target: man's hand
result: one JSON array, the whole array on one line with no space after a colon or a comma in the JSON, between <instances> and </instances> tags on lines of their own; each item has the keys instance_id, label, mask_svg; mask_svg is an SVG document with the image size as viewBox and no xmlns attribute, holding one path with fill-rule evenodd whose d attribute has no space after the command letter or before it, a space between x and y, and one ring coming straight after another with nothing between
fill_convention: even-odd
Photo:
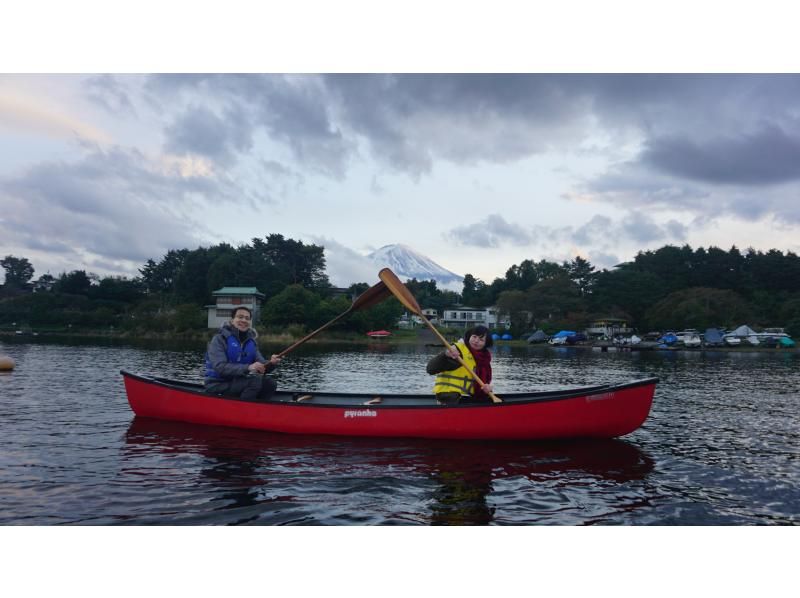
<instances>
[{"instance_id":1,"label":"man's hand","mask_svg":"<svg viewBox=\"0 0 800 598\"><path fill-rule=\"evenodd\" d=\"M263 374L265 373L265 367L262 363L258 362L254 362L248 366L248 370L252 373Z\"/></svg>"}]
</instances>

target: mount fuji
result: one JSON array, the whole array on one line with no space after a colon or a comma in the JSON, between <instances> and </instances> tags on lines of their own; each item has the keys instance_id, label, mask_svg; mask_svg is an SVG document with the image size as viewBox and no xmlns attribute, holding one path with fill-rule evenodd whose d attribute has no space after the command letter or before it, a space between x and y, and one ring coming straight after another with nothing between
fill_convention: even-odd
<instances>
[{"instance_id":1,"label":"mount fuji","mask_svg":"<svg viewBox=\"0 0 800 598\"><path fill-rule=\"evenodd\" d=\"M463 276L452 272L442 267L427 257L402 244L395 244L382 247L365 256L381 267L388 267L400 277L407 279L415 278L420 281L434 279L440 288L446 288L460 292L463 282Z\"/></svg>"}]
</instances>

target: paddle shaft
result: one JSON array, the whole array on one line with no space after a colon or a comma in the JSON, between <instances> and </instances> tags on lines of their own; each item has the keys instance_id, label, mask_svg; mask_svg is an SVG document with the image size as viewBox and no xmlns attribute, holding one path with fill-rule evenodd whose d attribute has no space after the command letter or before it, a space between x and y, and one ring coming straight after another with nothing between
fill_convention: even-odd
<instances>
[{"instance_id":1,"label":"paddle shaft","mask_svg":"<svg viewBox=\"0 0 800 598\"><path fill-rule=\"evenodd\" d=\"M347 310L335 318L291 345L276 355L282 358L282 357L298 347L299 346L319 333L335 323L347 315L352 311L352 307Z\"/></svg>"},{"instance_id":2,"label":"paddle shaft","mask_svg":"<svg viewBox=\"0 0 800 598\"><path fill-rule=\"evenodd\" d=\"M373 306L387 298L391 293L382 280L368 289L353 301L353 304L344 312L314 331L310 333L276 355L282 357L319 333L335 323L353 311Z\"/></svg>"}]
</instances>

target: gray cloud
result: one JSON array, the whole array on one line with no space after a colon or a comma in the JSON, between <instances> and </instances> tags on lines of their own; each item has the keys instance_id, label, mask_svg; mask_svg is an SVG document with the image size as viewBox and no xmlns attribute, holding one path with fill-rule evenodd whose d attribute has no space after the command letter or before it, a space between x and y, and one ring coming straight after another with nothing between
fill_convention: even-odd
<instances>
[{"instance_id":1,"label":"gray cloud","mask_svg":"<svg viewBox=\"0 0 800 598\"><path fill-rule=\"evenodd\" d=\"M331 75L325 77L325 85L336 100L341 118L346 127L364 137L377 158L400 170L417 176L430 172L436 158L461 163L512 161L542 151L560 142L579 140L582 128L589 119L587 96L569 94L547 76L473 74L469 75Z\"/></svg>"},{"instance_id":2,"label":"gray cloud","mask_svg":"<svg viewBox=\"0 0 800 598\"><path fill-rule=\"evenodd\" d=\"M272 140L286 145L304 165L331 177L342 178L360 146L390 168L417 178L431 172L437 159L463 164L513 161L553 149L576 153L583 144L595 144L598 133L606 140L600 151L612 152L624 143L637 143L644 149L631 165L674 179L672 195L685 186L689 196L695 195L691 182L709 185L754 185L800 180L800 121L796 116L796 99L800 94L800 75L723 75L438 74L339 74L335 75L157 75L148 79L147 90L159 98L212 105L236 108L239 119L225 126L240 131L233 137L243 139L260 129ZM184 133L181 146L202 150L207 144ZM616 185L614 172L593 182L597 186ZM191 123L189 108L180 119Z\"/></svg>"},{"instance_id":3,"label":"gray cloud","mask_svg":"<svg viewBox=\"0 0 800 598\"><path fill-rule=\"evenodd\" d=\"M500 214L490 214L483 220L474 224L457 227L446 233L445 237L455 241L461 245L481 247L498 247L502 244L519 245L529 245L533 239L531 232L521 226L507 222Z\"/></svg>"},{"instance_id":4,"label":"gray cloud","mask_svg":"<svg viewBox=\"0 0 800 598\"><path fill-rule=\"evenodd\" d=\"M579 244L588 245L597 242L598 240L608 236L613 233L614 224L611 218L601 215L596 215L586 223L574 230L571 234L572 238Z\"/></svg>"},{"instance_id":5,"label":"gray cloud","mask_svg":"<svg viewBox=\"0 0 800 598\"><path fill-rule=\"evenodd\" d=\"M315 76L257 75L199 75L187 76L157 75L148 79L147 90L153 97L173 102L179 98L191 98L196 104L201 97L214 104L236 102L247 106L249 126L263 129L270 138L285 143L302 162L330 176L341 177L362 139L376 158L393 169L417 176L430 172L437 158L465 164L478 161L499 162L514 160L543 151L556 144L579 141L590 118L590 98L552 76L510 75L337 75Z\"/></svg>"},{"instance_id":6,"label":"gray cloud","mask_svg":"<svg viewBox=\"0 0 800 598\"><path fill-rule=\"evenodd\" d=\"M91 77L84 82L87 98L112 114L117 116L122 112L137 118L137 112L130 98L130 94L120 82L118 78L112 75L104 74Z\"/></svg>"},{"instance_id":7,"label":"gray cloud","mask_svg":"<svg viewBox=\"0 0 800 598\"><path fill-rule=\"evenodd\" d=\"M663 225L667 237L677 240L682 241L688 237L689 229L686 225L673 219L667 222Z\"/></svg>"},{"instance_id":8,"label":"gray cloud","mask_svg":"<svg viewBox=\"0 0 800 598\"><path fill-rule=\"evenodd\" d=\"M577 188L577 196L616 205L632 210L647 209L662 211L681 211L691 215L699 222L709 223L722 216L732 216L747 220L774 218L779 222L800 223L800 203L795 199L800 193L800 180L770 185L715 185L710 183L671 176L639 162L629 162L619 165L605 173L585 182Z\"/></svg>"},{"instance_id":9,"label":"gray cloud","mask_svg":"<svg viewBox=\"0 0 800 598\"><path fill-rule=\"evenodd\" d=\"M204 198L234 201L240 192L223 181L180 176L176 173L162 171L160 165L151 163L142 154L115 149L106 152L96 149L75 162L41 163L18 176L0 181L0 201L7 215L0 223L0 235L8 246L57 252L66 260L78 263L127 263L127 269L150 258L158 258L171 248L199 246L198 233L209 233L191 218L191 208Z\"/></svg>"},{"instance_id":10,"label":"gray cloud","mask_svg":"<svg viewBox=\"0 0 800 598\"><path fill-rule=\"evenodd\" d=\"M252 185L260 190L259 203L273 203L271 197L289 197L305 182L306 178L301 172L275 160L261 160L256 161L257 167L250 171L255 181Z\"/></svg>"},{"instance_id":11,"label":"gray cloud","mask_svg":"<svg viewBox=\"0 0 800 598\"><path fill-rule=\"evenodd\" d=\"M581 245L598 247L606 251L615 246L620 241L631 241L635 243L644 245L655 242L681 241L686 238L688 231L686 226L675 220L670 220L664 224L659 224L650 216L638 211L630 211L618 221L602 215L597 215L584 224L576 228L570 227L562 229L562 234L567 234L573 240Z\"/></svg>"},{"instance_id":12,"label":"gray cloud","mask_svg":"<svg viewBox=\"0 0 800 598\"><path fill-rule=\"evenodd\" d=\"M779 127L769 125L751 134L744 134L737 137L717 137L705 142L696 142L686 137L655 138L651 140L640 158L643 163L672 176L711 183L750 185L768 185L800 179L800 136L791 136Z\"/></svg>"},{"instance_id":13,"label":"gray cloud","mask_svg":"<svg viewBox=\"0 0 800 598\"><path fill-rule=\"evenodd\" d=\"M652 241L663 241L667 236L665 229L656 223L653 219L643 215L640 213L636 212L626 215L620 223L620 229L626 231L628 237L639 243L646 243Z\"/></svg>"},{"instance_id":14,"label":"gray cloud","mask_svg":"<svg viewBox=\"0 0 800 598\"><path fill-rule=\"evenodd\" d=\"M464 246L495 248L507 245L528 246L549 250L555 245L568 245L573 242L601 253L605 252L618 245L621 240L643 245L661 241L683 241L689 231L686 226L673 219L662 225L657 223L651 216L635 211L631 211L617 221L602 215L596 215L582 225L557 227L534 225L527 228L517 224L507 222L501 215L493 214L474 224L457 227L446 233L445 237Z\"/></svg>"},{"instance_id":15,"label":"gray cloud","mask_svg":"<svg viewBox=\"0 0 800 598\"><path fill-rule=\"evenodd\" d=\"M84 148L85 156L72 163L45 163L0 184L0 198L8 207L0 234L21 239L28 245L54 243L99 253L107 243L110 258L135 259L160 251L168 237L176 245L189 246L195 234L185 217L193 206L211 197L224 202L264 202L268 194L289 194L310 171L341 180L363 153L387 168L419 179L443 161L459 164L506 163L549 151L603 153L618 160L610 170L583 183L578 191L589 198L638 212L619 222L599 217L583 226L552 228L508 222L497 214L448 232L449 238L480 247L532 246L555 239L591 245L594 251L609 253L603 233L639 243L686 238L686 226L674 220L661 225L648 218L654 210L677 211L708 222L723 213L750 219L773 217L779 222L800 222L800 122L796 108L800 90L800 75L411 75L157 75L141 78L103 75L86 79L86 97L115 114L139 111L142 123L149 105L163 127L164 147L177 154L198 154L219 165L213 177L187 177L156 169L148 158L134 150ZM240 183L237 175L248 168L256 172L250 183ZM385 173L378 171L372 181L376 193ZM265 138L266 153L253 156ZM641 147L636 155L618 148ZM294 160L296 171L282 166Z\"/></svg>"},{"instance_id":16,"label":"gray cloud","mask_svg":"<svg viewBox=\"0 0 800 598\"><path fill-rule=\"evenodd\" d=\"M322 236L312 236L311 240L314 244L325 247L326 271L332 284L336 286L348 286L354 282L366 282L373 285L376 280L376 265L372 260L341 244L333 239Z\"/></svg>"},{"instance_id":17,"label":"gray cloud","mask_svg":"<svg viewBox=\"0 0 800 598\"><path fill-rule=\"evenodd\" d=\"M235 153L245 152L252 147L251 125L242 111L235 108L228 108L222 118L203 106L191 106L164 130L167 140L164 147L169 151L178 154L193 153L205 156L222 164L232 163Z\"/></svg>"},{"instance_id":18,"label":"gray cloud","mask_svg":"<svg viewBox=\"0 0 800 598\"><path fill-rule=\"evenodd\" d=\"M330 112L330 100L318 76L259 75L198 75L186 76L156 75L149 79L146 87L153 105L168 101L184 100L192 104L184 109L185 113L178 117L178 122L187 122L187 127L170 127L166 132L168 139L167 144L214 157L228 156L228 153L208 153L208 147L221 145L217 126L208 131L210 139L196 138L187 133L191 123L196 121L197 111L205 110L205 114L213 113L211 106L224 106L227 114L235 117L223 119L229 138L237 140L249 140L256 131L263 131L267 137L288 147L297 161L306 167L336 179L343 178L356 149L356 141L345 136L335 123ZM239 143L237 147L243 150L249 148L249 143Z\"/></svg>"}]
</instances>

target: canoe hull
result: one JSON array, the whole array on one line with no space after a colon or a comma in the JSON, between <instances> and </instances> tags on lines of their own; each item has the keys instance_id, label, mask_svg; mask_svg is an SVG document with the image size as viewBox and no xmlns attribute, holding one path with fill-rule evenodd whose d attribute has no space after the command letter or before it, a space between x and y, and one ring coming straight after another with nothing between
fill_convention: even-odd
<instances>
[{"instance_id":1,"label":"canoe hull","mask_svg":"<svg viewBox=\"0 0 800 598\"><path fill-rule=\"evenodd\" d=\"M557 393L530 393L504 397L504 403L482 405L437 406L431 396L424 397L427 404L422 404L420 395L408 395L407 405L395 395L383 404L365 404L371 395L327 395L328 403L298 402L293 400L299 393L279 393L275 400L266 403L242 401L234 398L206 395L199 386L150 378L122 372L129 404L137 416L201 424L253 429L284 433L379 437L410 437L452 439L519 440L577 438L611 438L626 435L639 428L649 414L657 379L637 381L617 386L604 386ZM325 396L314 396L311 400L325 401ZM343 403L347 397L349 404L335 404L337 398Z\"/></svg>"}]
</instances>

